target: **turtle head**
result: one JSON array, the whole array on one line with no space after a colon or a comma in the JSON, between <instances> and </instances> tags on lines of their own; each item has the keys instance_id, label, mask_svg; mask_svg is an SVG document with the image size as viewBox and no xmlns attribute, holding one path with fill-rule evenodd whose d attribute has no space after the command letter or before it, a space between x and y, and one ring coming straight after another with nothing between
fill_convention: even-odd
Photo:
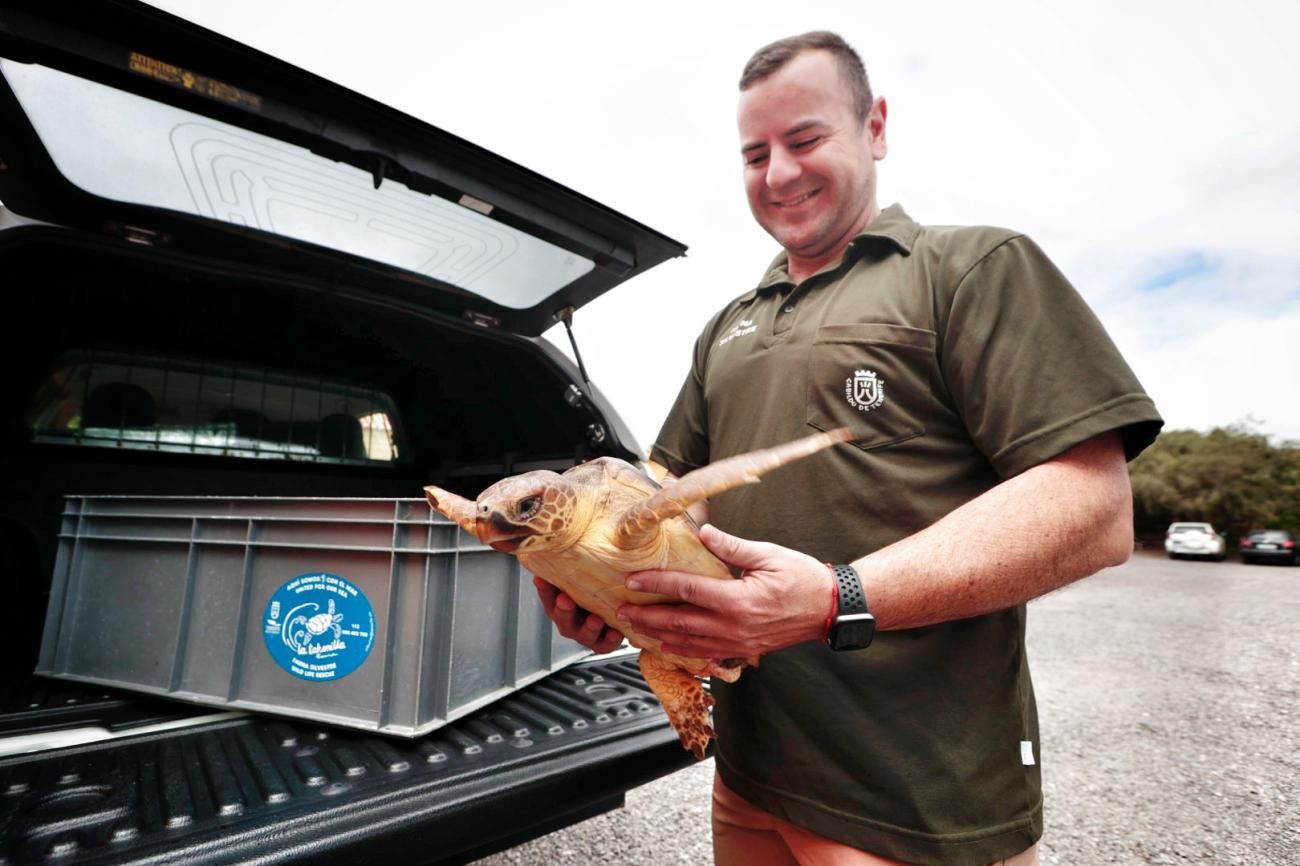
<instances>
[{"instance_id":1,"label":"turtle head","mask_svg":"<svg viewBox=\"0 0 1300 866\"><path fill-rule=\"evenodd\" d=\"M475 535L483 542L498 550L508 552L539 552L569 545L582 530L578 525L579 498L573 485L561 475L552 471L538 470L503 479L480 493L475 505Z\"/></svg>"}]
</instances>

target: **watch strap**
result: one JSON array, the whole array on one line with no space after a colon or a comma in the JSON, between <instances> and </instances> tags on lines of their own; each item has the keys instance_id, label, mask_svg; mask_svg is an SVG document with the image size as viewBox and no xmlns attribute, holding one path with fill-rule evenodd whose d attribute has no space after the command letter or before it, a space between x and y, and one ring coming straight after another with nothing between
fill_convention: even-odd
<instances>
[{"instance_id":1,"label":"watch strap","mask_svg":"<svg viewBox=\"0 0 1300 866\"><path fill-rule=\"evenodd\" d=\"M851 565L839 564L832 564L831 569L837 582L838 600L838 609L836 618L847 615L864 613L868 612L865 595L857 572Z\"/></svg>"},{"instance_id":2,"label":"watch strap","mask_svg":"<svg viewBox=\"0 0 1300 866\"><path fill-rule=\"evenodd\" d=\"M875 631L874 616L868 611L864 589L856 571L851 565L829 565L834 576L838 601L827 631L826 643L830 649L839 652L865 649L871 644Z\"/></svg>"}]
</instances>

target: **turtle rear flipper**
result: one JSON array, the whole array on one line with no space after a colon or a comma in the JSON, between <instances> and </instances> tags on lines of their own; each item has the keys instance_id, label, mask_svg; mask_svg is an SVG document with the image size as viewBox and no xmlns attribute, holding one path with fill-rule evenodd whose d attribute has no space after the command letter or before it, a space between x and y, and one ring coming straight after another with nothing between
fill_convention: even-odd
<instances>
[{"instance_id":1,"label":"turtle rear flipper","mask_svg":"<svg viewBox=\"0 0 1300 866\"><path fill-rule=\"evenodd\" d=\"M642 649L639 660L642 675L663 706L668 718L685 748L693 753L698 760L703 760L709 741L716 737L708 715L714 700L697 678L682 670L667 664L654 653Z\"/></svg>"},{"instance_id":2,"label":"turtle rear flipper","mask_svg":"<svg viewBox=\"0 0 1300 866\"><path fill-rule=\"evenodd\" d=\"M645 543L663 521L683 514L690 505L743 484L759 482L761 476L785 464L811 455L835 444L852 440L853 435L849 428L838 428L831 431L816 434L776 446L727 458L688 473L679 479L668 483L647 498L633 505L620 517L614 536L615 545L622 549L631 549Z\"/></svg>"}]
</instances>

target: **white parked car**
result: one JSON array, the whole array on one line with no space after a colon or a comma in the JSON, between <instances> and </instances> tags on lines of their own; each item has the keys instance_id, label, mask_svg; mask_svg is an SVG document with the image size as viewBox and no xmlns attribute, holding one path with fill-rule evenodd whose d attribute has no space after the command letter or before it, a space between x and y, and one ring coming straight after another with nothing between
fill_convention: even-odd
<instances>
[{"instance_id":1,"label":"white parked car","mask_svg":"<svg viewBox=\"0 0 1300 866\"><path fill-rule=\"evenodd\" d=\"M1224 538L1215 531L1211 524L1200 522L1175 522L1169 526L1165 539L1165 550L1171 559L1183 556L1209 558L1220 562L1225 558L1226 546Z\"/></svg>"}]
</instances>

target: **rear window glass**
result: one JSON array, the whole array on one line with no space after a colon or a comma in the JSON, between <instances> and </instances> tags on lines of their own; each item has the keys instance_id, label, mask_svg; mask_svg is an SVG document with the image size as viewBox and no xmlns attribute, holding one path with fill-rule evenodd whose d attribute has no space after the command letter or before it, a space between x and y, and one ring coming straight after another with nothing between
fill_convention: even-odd
<instances>
[{"instance_id":1,"label":"rear window glass","mask_svg":"<svg viewBox=\"0 0 1300 866\"><path fill-rule=\"evenodd\" d=\"M57 167L70 182L95 195L114 200L165 208L294 238L418 273L515 309L528 309L593 270L595 262L493 217L494 207L464 194L457 202L430 196L387 178L377 189L371 174L276 139L46 67L0 59L0 68Z\"/></svg>"},{"instance_id":2,"label":"rear window glass","mask_svg":"<svg viewBox=\"0 0 1300 866\"><path fill-rule=\"evenodd\" d=\"M1289 534L1285 531L1273 530L1255 530L1250 533L1250 537L1256 540L1263 541L1284 541L1290 538Z\"/></svg>"},{"instance_id":3,"label":"rear window glass","mask_svg":"<svg viewBox=\"0 0 1300 866\"><path fill-rule=\"evenodd\" d=\"M90 446L140 449L265 459L367 464L400 462L404 456L392 399L372 388L290 373L203 361L84 351L66 354L40 388L27 411L27 425L35 441Z\"/></svg>"}]
</instances>

